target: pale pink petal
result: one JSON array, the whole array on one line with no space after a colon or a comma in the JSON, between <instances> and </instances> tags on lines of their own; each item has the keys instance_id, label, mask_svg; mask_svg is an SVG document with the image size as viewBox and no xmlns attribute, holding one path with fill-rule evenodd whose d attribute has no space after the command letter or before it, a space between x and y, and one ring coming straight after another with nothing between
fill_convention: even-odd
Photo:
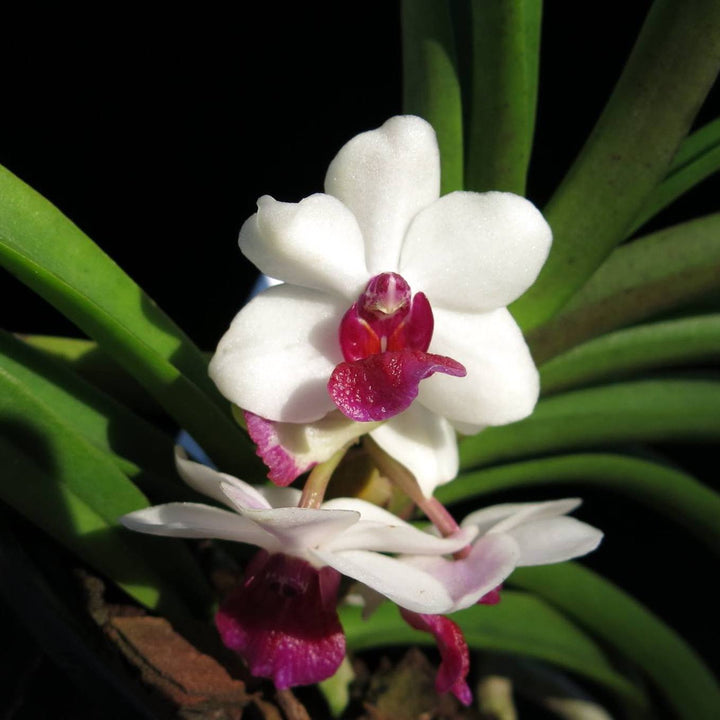
<instances>
[{"instance_id":1,"label":"pale pink petal","mask_svg":"<svg viewBox=\"0 0 720 720\"><path fill-rule=\"evenodd\" d=\"M220 488L222 482L236 487L242 507L257 509L268 509L272 506L261 493L253 486L225 473L221 473L205 465L188 460L181 448L175 447L175 463L179 474L188 485L197 491L213 499L234 509L237 507Z\"/></svg>"},{"instance_id":2,"label":"pale pink petal","mask_svg":"<svg viewBox=\"0 0 720 720\"><path fill-rule=\"evenodd\" d=\"M466 377L460 380L439 375L435 375L421 383L418 398L423 405L453 422L466 423L473 425L502 425L527 417L535 407L539 393L539 375L520 330L507 309L500 309L489 313L475 314L435 309L435 330L430 347L430 352L446 354L464 365L467 371Z\"/></svg>"},{"instance_id":3,"label":"pale pink petal","mask_svg":"<svg viewBox=\"0 0 720 720\"><path fill-rule=\"evenodd\" d=\"M519 196L503 192L454 192L441 198L418 214L411 224L401 251L399 271L415 291L424 291L433 307L469 312L488 311L505 306L525 292L535 280L548 255L552 238L550 227L532 203Z\"/></svg>"},{"instance_id":4,"label":"pale pink petal","mask_svg":"<svg viewBox=\"0 0 720 720\"><path fill-rule=\"evenodd\" d=\"M582 501L577 498L568 498L566 499L539 502L517 503L504 503L480 509L471 513L464 518L461 524L462 527L476 527L481 535L490 531L499 532L507 532L525 523L547 518L558 517L569 513L579 507Z\"/></svg>"},{"instance_id":5,"label":"pale pink petal","mask_svg":"<svg viewBox=\"0 0 720 720\"><path fill-rule=\"evenodd\" d=\"M487 535L475 542L469 555L461 560L446 560L442 558L426 556L415 556L403 558L405 562L431 575L446 588L452 599L452 607L438 612L444 613L470 607L495 588L509 575L516 566L520 556L520 551L517 544L508 534Z\"/></svg>"},{"instance_id":6,"label":"pale pink petal","mask_svg":"<svg viewBox=\"0 0 720 720\"><path fill-rule=\"evenodd\" d=\"M297 203L278 202L268 195L258 199L258 212L247 220L241 230L239 242L243 254L265 274L291 284L335 293L354 300L369 278L365 263L363 238L353 214L339 200L329 195L315 194Z\"/></svg>"},{"instance_id":7,"label":"pale pink petal","mask_svg":"<svg viewBox=\"0 0 720 720\"><path fill-rule=\"evenodd\" d=\"M243 512L243 516L275 537L279 543L277 551L281 551L306 556L306 549L320 546L356 523L360 517L359 513L351 510L327 510L312 508L275 508L271 510L251 510ZM232 498L235 489L223 485L223 490Z\"/></svg>"},{"instance_id":8,"label":"pale pink petal","mask_svg":"<svg viewBox=\"0 0 720 720\"><path fill-rule=\"evenodd\" d=\"M476 534L474 527L450 537L442 538L417 528L384 509L357 498L336 498L323 504L322 509L339 509L354 510L361 513L361 520L356 524L324 545L324 549L335 551L348 550L370 550L410 554L423 554L442 555L456 552L472 542Z\"/></svg>"},{"instance_id":9,"label":"pale pink petal","mask_svg":"<svg viewBox=\"0 0 720 720\"><path fill-rule=\"evenodd\" d=\"M360 550L334 552L323 550L315 550L311 552L321 562L334 568L341 573L367 585L402 607L418 612L441 613L449 611L453 606L453 601L443 582L436 578L430 573L400 560L377 553Z\"/></svg>"},{"instance_id":10,"label":"pale pink petal","mask_svg":"<svg viewBox=\"0 0 720 720\"><path fill-rule=\"evenodd\" d=\"M453 429L447 420L416 402L404 412L372 431L371 436L382 449L406 467L416 478L424 495L430 497L437 486L448 482L456 477L458 469L458 457L457 440Z\"/></svg>"},{"instance_id":11,"label":"pale pink petal","mask_svg":"<svg viewBox=\"0 0 720 720\"><path fill-rule=\"evenodd\" d=\"M330 165L325 180L325 191L339 199L355 214L365 241L367 267L371 274L396 270L402 242L409 223L418 212L438 199L440 187L440 159L435 133L427 121L411 116L393 117L379 128L356 136L341 149Z\"/></svg>"},{"instance_id":12,"label":"pale pink petal","mask_svg":"<svg viewBox=\"0 0 720 720\"><path fill-rule=\"evenodd\" d=\"M251 520L219 508L193 503L170 503L135 511L120 518L120 522L129 529L148 534L172 537L220 539L247 543L271 549L277 545L275 538Z\"/></svg>"},{"instance_id":13,"label":"pale pink petal","mask_svg":"<svg viewBox=\"0 0 720 720\"><path fill-rule=\"evenodd\" d=\"M335 407L326 386L333 369L342 359L338 339L338 325L346 306L343 299L316 291L283 284L264 291L241 310L220 342L209 368L210 375L224 396L240 407L269 420L299 423L317 421Z\"/></svg>"},{"instance_id":14,"label":"pale pink petal","mask_svg":"<svg viewBox=\"0 0 720 720\"><path fill-rule=\"evenodd\" d=\"M376 427L379 423L358 423L348 418L338 410L334 410L321 419L309 424L271 422L250 413L245 413L248 431L257 448L257 453L269 468L268 477L277 485L286 485L318 463L328 460L334 453L345 445Z\"/></svg>"},{"instance_id":15,"label":"pale pink petal","mask_svg":"<svg viewBox=\"0 0 720 720\"><path fill-rule=\"evenodd\" d=\"M590 525L570 517L557 517L527 523L508 532L520 547L521 556L518 566L529 566L556 563L582 556L596 549L603 538L603 533Z\"/></svg>"}]
</instances>

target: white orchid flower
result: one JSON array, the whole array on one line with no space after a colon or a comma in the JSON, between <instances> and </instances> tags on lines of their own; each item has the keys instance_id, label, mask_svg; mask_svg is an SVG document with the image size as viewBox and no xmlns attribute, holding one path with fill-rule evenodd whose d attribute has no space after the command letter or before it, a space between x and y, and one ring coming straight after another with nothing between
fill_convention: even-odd
<instances>
[{"instance_id":1,"label":"white orchid flower","mask_svg":"<svg viewBox=\"0 0 720 720\"><path fill-rule=\"evenodd\" d=\"M429 123L415 116L390 118L381 128L358 135L343 147L327 169L324 194L315 194L298 203L281 203L266 195L258 200L258 212L246 221L240 233L240 249L260 270L284 283L264 291L241 310L220 342L209 372L223 395L247 412L248 428L275 482L283 486L357 436L368 432L380 447L412 471L427 496L458 473L456 430L472 435L487 426L513 422L530 414L538 398L538 374L520 330L505 307L533 283L548 254L552 231L532 203L508 192L455 192L440 198L440 162L436 137Z\"/></svg>"}]
</instances>

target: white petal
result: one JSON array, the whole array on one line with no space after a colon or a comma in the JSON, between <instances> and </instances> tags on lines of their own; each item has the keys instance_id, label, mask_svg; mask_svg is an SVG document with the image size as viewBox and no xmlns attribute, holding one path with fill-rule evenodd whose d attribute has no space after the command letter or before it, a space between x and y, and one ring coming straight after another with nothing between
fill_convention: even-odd
<instances>
[{"instance_id":1,"label":"white petal","mask_svg":"<svg viewBox=\"0 0 720 720\"><path fill-rule=\"evenodd\" d=\"M221 340L210 364L209 373L223 395L240 407L270 420L297 423L317 420L336 408L327 390L327 383L335 366L342 361L338 337L338 327L343 314L347 308L344 300L327 294L290 285L284 284L265 290L240 311Z\"/></svg>"},{"instance_id":2,"label":"white petal","mask_svg":"<svg viewBox=\"0 0 720 720\"><path fill-rule=\"evenodd\" d=\"M443 538L421 530L406 522L384 509L357 498L336 498L323 504L322 509L354 509L362 514L359 522L326 544L324 548L335 551L356 549L411 554L421 554L442 555L454 553L472 542L476 533L475 528L470 528L451 537Z\"/></svg>"},{"instance_id":3,"label":"white petal","mask_svg":"<svg viewBox=\"0 0 720 720\"><path fill-rule=\"evenodd\" d=\"M175 447L175 461L178 472L184 481L195 490L235 510L238 506L227 498L227 495L221 490L221 483L229 484L237 489L242 508L267 509L271 506L255 487L232 476L217 471L205 465L188 460L181 448Z\"/></svg>"},{"instance_id":4,"label":"white petal","mask_svg":"<svg viewBox=\"0 0 720 720\"><path fill-rule=\"evenodd\" d=\"M129 529L149 534L173 537L219 539L248 543L274 551L278 549L276 539L250 520L239 515L214 507L192 503L172 503L151 507L130 513L120 518L120 522Z\"/></svg>"},{"instance_id":5,"label":"white petal","mask_svg":"<svg viewBox=\"0 0 720 720\"><path fill-rule=\"evenodd\" d=\"M258 212L246 221L240 232L239 244L243 254L265 274L291 284L337 293L353 300L364 288L369 276L365 266L364 243L355 217L340 201L329 195L315 194L297 203L280 203L268 195L258 199Z\"/></svg>"},{"instance_id":6,"label":"white petal","mask_svg":"<svg viewBox=\"0 0 720 720\"><path fill-rule=\"evenodd\" d=\"M458 470L458 459L457 438L454 430L447 420L416 402L410 408L388 421L369 434L382 449L401 463L415 476L424 494L429 498L436 487L455 478Z\"/></svg>"},{"instance_id":7,"label":"white petal","mask_svg":"<svg viewBox=\"0 0 720 720\"><path fill-rule=\"evenodd\" d=\"M508 532L518 544L521 555L518 566L530 566L561 562L584 555L597 548L603 536L602 532L593 527L574 518L564 517L547 518L534 522L528 522Z\"/></svg>"},{"instance_id":8,"label":"white petal","mask_svg":"<svg viewBox=\"0 0 720 720\"><path fill-rule=\"evenodd\" d=\"M348 142L339 152L330 165L325 180L325 191L339 199L355 214L365 241L367 267L371 274L396 270L402 241L410 221L423 208L434 202L439 197L440 183L440 159L435 133L426 121L414 116L398 116L390 119L378 129L360 134Z\"/></svg>"},{"instance_id":9,"label":"white petal","mask_svg":"<svg viewBox=\"0 0 720 720\"><path fill-rule=\"evenodd\" d=\"M301 498L302 492L298 488L284 487L280 487L270 484L257 488L272 508L291 507L297 507Z\"/></svg>"},{"instance_id":10,"label":"white petal","mask_svg":"<svg viewBox=\"0 0 720 720\"><path fill-rule=\"evenodd\" d=\"M447 612L453 605L452 599L443 584L428 573L402 561L377 553L357 550L340 552L318 551L313 552L322 562L334 568L343 574L362 582L399 605L415 612L434 614Z\"/></svg>"},{"instance_id":11,"label":"white petal","mask_svg":"<svg viewBox=\"0 0 720 720\"><path fill-rule=\"evenodd\" d=\"M317 547L330 540L357 522L360 517L357 512L350 510L328 510L296 507L294 508L279 508L263 511L248 511L243 513L244 517L249 519L279 540L281 551L303 554L306 549ZM231 487L227 493L232 494Z\"/></svg>"},{"instance_id":12,"label":"white petal","mask_svg":"<svg viewBox=\"0 0 720 720\"><path fill-rule=\"evenodd\" d=\"M468 423L472 425L502 425L527 417L535 407L539 393L539 376L521 332L507 309L499 309L489 313L473 314L442 310L435 310L435 328L429 351L450 357L464 365L468 376L460 378L437 374L421 382L418 398L422 404L453 422Z\"/></svg>"},{"instance_id":13,"label":"white petal","mask_svg":"<svg viewBox=\"0 0 720 720\"><path fill-rule=\"evenodd\" d=\"M527 522L564 515L579 507L582 501L576 497L559 500L530 503L503 503L478 510L466 516L461 523L462 527L476 527L481 535L490 531L499 532L506 532Z\"/></svg>"},{"instance_id":14,"label":"white petal","mask_svg":"<svg viewBox=\"0 0 720 720\"><path fill-rule=\"evenodd\" d=\"M552 237L550 227L534 205L520 196L502 192L475 193L471 192L454 192L441 198L423 211L413 220L402 248L399 269L414 291L424 291L433 306L474 312L504 307L523 293L535 280L548 255Z\"/></svg>"},{"instance_id":15,"label":"white petal","mask_svg":"<svg viewBox=\"0 0 720 720\"><path fill-rule=\"evenodd\" d=\"M448 560L424 556L405 558L406 562L432 575L446 587L453 600L452 611L470 607L486 594L498 586L514 569L520 556L518 545L509 535L490 535L480 539L475 543L469 556L461 560Z\"/></svg>"}]
</instances>

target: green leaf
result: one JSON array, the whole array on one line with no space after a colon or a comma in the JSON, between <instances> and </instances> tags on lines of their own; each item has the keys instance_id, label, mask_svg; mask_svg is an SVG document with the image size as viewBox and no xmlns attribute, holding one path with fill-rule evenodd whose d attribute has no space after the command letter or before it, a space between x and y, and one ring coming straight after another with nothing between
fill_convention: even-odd
<instances>
[{"instance_id":1,"label":"green leaf","mask_svg":"<svg viewBox=\"0 0 720 720\"><path fill-rule=\"evenodd\" d=\"M647 200L627 235L632 235L640 227L679 197L709 176L720 170L720 117L694 133L683 142L663 182L657 186Z\"/></svg>"},{"instance_id":2,"label":"green leaf","mask_svg":"<svg viewBox=\"0 0 720 720\"><path fill-rule=\"evenodd\" d=\"M442 195L463 188L463 130L462 105L455 44L451 22L449 3L445 0L402 0L403 94L403 109L405 113L417 115L431 123L437 134L441 157L441 189Z\"/></svg>"},{"instance_id":3,"label":"green leaf","mask_svg":"<svg viewBox=\"0 0 720 720\"><path fill-rule=\"evenodd\" d=\"M717 441L720 437L720 382L701 380L665 379L630 382L574 391L541 400L531 417L511 425L488 428L478 435L464 439L460 445L460 468L468 469L510 459L577 448L595 448L615 443L645 441Z\"/></svg>"},{"instance_id":4,"label":"green leaf","mask_svg":"<svg viewBox=\"0 0 720 720\"><path fill-rule=\"evenodd\" d=\"M100 349L95 341L68 337L27 334L16 334L23 342L35 348L81 377L89 383L103 391L143 417L154 419L166 417L162 408L142 386L107 354Z\"/></svg>"},{"instance_id":5,"label":"green leaf","mask_svg":"<svg viewBox=\"0 0 720 720\"><path fill-rule=\"evenodd\" d=\"M658 691L681 718L689 720L715 720L720 703L720 691L711 672L692 648L675 632L634 599L609 582L586 568L573 563L562 563L556 565L517 569L511 577L509 583L537 594L598 639L606 642L632 662L654 683Z\"/></svg>"},{"instance_id":6,"label":"green leaf","mask_svg":"<svg viewBox=\"0 0 720 720\"><path fill-rule=\"evenodd\" d=\"M147 499L120 470L112 458L86 440L16 378L0 367L0 409L6 446L4 451L10 466L0 485L2 499L95 567L109 575L142 603L154 608L167 599L170 612L177 614L183 608L172 587L179 587L193 607L206 608L210 595L205 580L182 543L170 541L160 544L118 528L117 519L126 513L148 506ZM129 559L124 558L132 547ZM137 572L132 571L137 561Z\"/></svg>"},{"instance_id":7,"label":"green leaf","mask_svg":"<svg viewBox=\"0 0 720 720\"><path fill-rule=\"evenodd\" d=\"M231 420L227 403L222 400L208 377L206 358L131 279L82 232L46 200L5 169L0 169L0 258L9 270L77 324L144 386L177 422L192 435L225 471L260 477L264 474L247 438Z\"/></svg>"},{"instance_id":8,"label":"green leaf","mask_svg":"<svg viewBox=\"0 0 720 720\"><path fill-rule=\"evenodd\" d=\"M502 190L524 195L533 139L536 112L539 57L540 25L542 10L542 0L472 0L472 92L467 135L468 139L466 189L475 191Z\"/></svg>"},{"instance_id":9,"label":"green leaf","mask_svg":"<svg viewBox=\"0 0 720 720\"><path fill-rule=\"evenodd\" d=\"M720 287L720 212L675 226L640 239L615 250L571 302L551 321L528 333L527 339L537 363L541 363L590 338L688 303Z\"/></svg>"},{"instance_id":10,"label":"green leaf","mask_svg":"<svg viewBox=\"0 0 720 720\"><path fill-rule=\"evenodd\" d=\"M511 308L523 328L532 329L552 317L583 284L617 244L623 240L653 190L665 177L673 157L689 130L696 114L714 81L720 66L720 4L715 0L655 0L623 72L600 118L578 157L546 208L545 215L553 230L554 240L551 254L537 281Z\"/></svg>"},{"instance_id":11,"label":"green leaf","mask_svg":"<svg viewBox=\"0 0 720 720\"><path fill-rule=\"evenodd\" d=\"M684 527L713 550L720 553L720 496L688 474L676 469L643 459L608 453L580 453L513 463L462 474L450 483L436 489L435 496L445 505L512 488L575 483L585 486L596 486L630 498L655 511Z\"/></svg>"},{"instance_id":12,"label":"green leaf","mask_svg":"<svg viewBox=\"0 0 720 720\"><path fill-rule=\"evenodd\" d=\"M624 329L586 342L545 363L540 369L541 387L544 396L576 387L619 378L644 370L679 365L699 364L720 360L720 313L706 316L682 318Z\"/></svg>"},{"instance_id":13,"label":"green leaf","mask_svg":"<svg viewBox=\"0 0 720 720\"><path fill-rule=\"evenodd\" d=\"M507 652L538 658L579 674L605 687L637 705L642 705L646 702L639 690L614 669L603 652L593 640L565 617L540 599L529 594L506 591L498 605L492 607L477 605L452 615L452 619L461 627L469 646L475 649ZM408 644L434 645L434 639L428 634L413 630L401 618L395 607L385 602L366 623L361 617L361 609L354 607L341 608L340 615L349 648L356 651L370 648Z\"/></svg>"},{"instance_id":14,"label":"green leaf","mask_svg":"<svg viewBox=\"0 0 720 720\"><path fill-rule=\"evenodd\" d=\"M4 331L0 331L0 368L20 384L31 388L34 396L64 419L66 423L96 447L113 457L126 472L129 468L122 458L159 474L174 476L173 461L173 442L171 438L95 388L55 361Z\"/></svg>"}]
</instances>

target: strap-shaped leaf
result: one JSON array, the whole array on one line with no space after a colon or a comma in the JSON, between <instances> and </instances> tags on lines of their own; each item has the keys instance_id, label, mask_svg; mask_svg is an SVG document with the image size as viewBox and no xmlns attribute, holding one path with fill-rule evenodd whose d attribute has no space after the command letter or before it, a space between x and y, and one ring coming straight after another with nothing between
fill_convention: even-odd
<instances>
[{"instance_id":1,"label":"strap-shaped leaf","mask_svg":"<svg viewBox=\"0 0 720 720\"><path fill-rule=\"evenodd\" d=\"M639 690L615 670L597 644L573 623L540 599L530 594L506 591L498 605L488 606L478 605L452 615L452 619L460 625L470 648L507 652L539 658L581 675L601 685L638 706L643 706L645 699ZM362 620L360 608L344 607L340 613L349 648L355 650L405 644L434 644L433 638L426 634L412 629L403 621L395 607L385 602L367 622Z\"/></svg>"},{"instance_id":2,"label":"strap-shaped leaf","mask_svg":"<svg viewBox=\"0 0 720 720\"><path fill-rule=\"evenodd\" d=\"M151 392L170 415L198 441L224 470L260 476L261 471L249 441L232 421L223 401L206 375L207 363L203 355L133 281L83 233L50 203L5 169L0 167L0 260L14 274L71 319Z\"/></svg>"},{"instance_id":3,"label":"strap-shaped leaf","mask_svg":"<svg viewBox=\"0 0 720 720\"><path fill-rule=\"evenodd\" d=\"M653 190L664 178L679 146L688 133L694 118L714 80L720 67L720 4L714 0L655 0L626 65L609 101L580 154L546 208L546 218L553 229L554 241L550 256L535 285L512 306L513 313L525 329L534 328L554 315L592 274L616 245L623 240Z\"/></svg>"},{"instance_id":4,"label":"strap-shaped leaf","mask_svg":"<svg viewBox=\"0 0 720 720\"><path fill-rule=\"evenodd\" d=\"M627 497L650 509L657 511L685 528L716 552L720 553L720 495L680 470L643 459L608 453L580 453L513 463L462 474L452 482L438 488L434 495L444 504L466 500L502 490L518 487L544 486L558 484L578 484L598 487Z\"/></svg>"},{"instance_id":5,"label":"strap-shaped leaf","mask_svg":"<svg viewBox=\"0 0 720 720\"><path fill-rule=\"evenodd\" d=\"M403 87L403 108L405 113L417 115L431 123L437 134L441 155L441 189L442 195L463 188L463 125L461 93L457 67L457 60L449 3L445 0L402 0Z\"/></svg>"},{"instance_id":6,"label":"strap-shaped leaf","mask_svg":"<svg viewBox=\"0 0 720 720\"><path fill-rule=\"evenodd\" d=\"M131 534L118 526L118 518L124 514L148 506L147 499L119 469L116 461L86 440L16 378L0 368L0 414L7 458L9 465L0 484L0 496L13 507L93 566L123 586L141 602L154 608L166 597L179 606L172 587L179 588L189 603L198 608L205 607L210 595L205 580L183 544L169 540L162 543ZM132 571L134 554L139 554L137 574ZM133 548L130 561L123 558Z\"/></svg>"},{"instance_id":7,"label":"strap-shaped leaf","mask_svg":"<svg viewBox=\"0 0 720 720\"><path fill-rule=\"evenodd\" d=\"M688 303L708 292L720 288L720 213L674 226L616 249L559 315L549 322L529 333L527 338L536 361L541 363L590 338Z\"/></svg>"},{"instance_id":8,"label":"strap-shaped leaf","mask_svg":"<svg viewBox=\"0 0 720 720\"><path fill-rule=\"evenodd\" d=\"M577 448L596 448L615 443L643 441L717 441L720 437L720 382L702 380L669 379L638 381L574 391L541 400L530 418L508 426L488 428L476 436L464 439L460 446L461 469L470 469L500 461Z\"/></svg>"},{"instance_id":9,"label":"strap-shaped leaf","mask_svg":"<svg viewBox=\"0 0 720 720\"><path fill-rule=\"evenodd\" d=\"M627 234L632 235L636 230L679 197L720 169L720 117L695 132L682 143L665 179L654 190L648 198L634 223Z\"/></svg>"},{"instance_id":10,"label":"strap-shaped leaf","mask_svg":"<svg viewBox=\"0 0 720 720\"><path fill-rule=\"evenodd\" d=\"M536 593L599 640L603 641L630 661L654 683L657 690L679 717L689 720L715 720L720 703L720 690L711 672L698 655L679 635L638 602L608 581L574 562L542 567L522 568L515 571L509 581L512 585Z\"/></svg>"},{"instance_id":11,"label":"strap-shaped leaf","mask_svg":"<svg viewBox=\"0 0 720 720\"><path fill-rule=\"evenodd\" d=\"M706 362L720 360L720 313L706 316L681 318L623 329L586 342L554 358L541 366L540 371L542 392L544 396L576 387L619 378L645 370L680 365L701 364Z\"/></svg>"},{"instance_id":12,"label":"strap-shaped leaf","mask_svg":"<svg viewBox=\"0 0 720 720\"><path fill-rule=\"evenodd\" d=\"M532 147L536 112L539 57L540 27L542 0L473 0L471 4L472 14L472 91L467 134L468 142L466 180L466 189L476 191L499 190L525 195L526 178Z\"/></svg>"},{"instance_id":13,"label":"strap-shaped leaf","mask_svg":"<svg viewBox=\"0 0 720 720\"><path fill-rule=\"evenodd\" d=\"M51 409L94 446L118 459L124 458L154 472L174 477L173 462L173 442L170 437L117 402L113 400L46 355L7 333L0 331L0 368L24 386L31 388L33 395Z\"/></svg>"}]
</instances>

